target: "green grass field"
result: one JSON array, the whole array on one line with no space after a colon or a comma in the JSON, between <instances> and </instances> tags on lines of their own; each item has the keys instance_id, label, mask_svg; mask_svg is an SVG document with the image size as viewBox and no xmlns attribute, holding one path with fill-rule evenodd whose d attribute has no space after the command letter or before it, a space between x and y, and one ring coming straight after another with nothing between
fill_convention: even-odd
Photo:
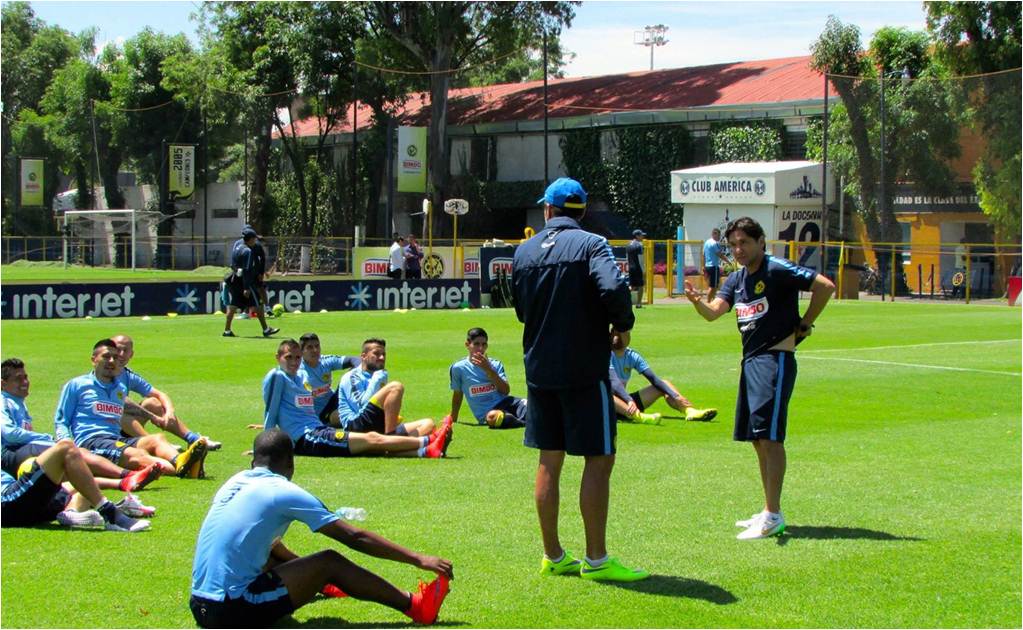
<instances>
[{"instance_id":1,"label":"green grass field","mask_svg":"<svg viewBox=\"0 0 1023 630\"><path fill-rule=\"evenodd\" d=\"M759 510L761 495L752 448L730 441L740 344L733 319L707 324L682 302L639 310L632 345L698 406L717 406L722 414L711 424L668 420L664 426L620 425L608 532L612 553L655 576L625 587L537 576L541 548L531 494L537 454L521 445L522 431L493 431L459 423L447 460L299 459L295 480L332 506L359 506L368 509L367 526L409 547L451 558L457 577L438 624L473 627L1015 627L1021 626L1021 393L1020 310L1005 307L833 301L799 353L800 374L791 406L784 508L790 528L777 540L739 542L732 522ZM259 338L256 322L236 321L237 339L223 339L221 317L195 316L175 318L3 322L3 355L24 358L33 382L29 402L38 430L49 431L59 389L66 380L88 371L91 344L100 337L126 332L136 339L134 368L174 398L181 418L225 443L225 450L209 455L206 480L161 479L142 496L159 509L151 532L135 535L44 528L2 531L2 625L6 627L192 627L187 605L193 544L212 495L229 476L249 464L243 454L256 434L244 426L261 418L260 379L272 365L276 342ZM514 393L524 393L519 325L510 310L288 314L280 322L283 337L318 331L326 353L353 354L364 336L387 338L390 374L407 385L406 418L443 417L450 402L446 367L464 354L464 332L472 325L488 328L492 355L505 361ZM388 608L347 600L318 600L284 623L296 627L399 627L408 620ZM584 541L576 501L581 462L571 459L563 476L561 529L564 546L581 555ZM414 568L349 553L352 557L406 589L425 576ZM285 539L298 553L309 553L334 543L296 523Z\"/></svg>"}]
</instances>

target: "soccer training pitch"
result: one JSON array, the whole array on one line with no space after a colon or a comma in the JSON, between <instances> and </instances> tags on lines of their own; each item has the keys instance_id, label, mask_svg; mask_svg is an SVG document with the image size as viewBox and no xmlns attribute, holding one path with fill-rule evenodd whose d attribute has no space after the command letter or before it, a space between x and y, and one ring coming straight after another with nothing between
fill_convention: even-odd
<instances>
[{"instance_id":1,"label":"soccer training pitch","mask_svg":"<svg viewBox=\"0 0 1023 630\"><path fill-rule=\"evenodd\" d=\"M356 506L368 510L367 527L415 550L450 558L457 576L437 625L473 627L1019 627L1021 623L1021 311L1001 306L832 301L798 354L799 374L789 413L788 466L783 505L789 529L778 539L737 542L733 522L760 510L762 497L752 448L730 441L740 350L733 315L709 325L682 300L638 310L632 346L698 407L716 406L721 414L710 424L667 418L662 426L620 424L608 532L611 554L654 575L644 582L614 585L537 575L542 550L531 496L537 453L522 446L522 431L495 431L463 424L471 416L465 406L446 460L298 458L295 480L333 507ZM23 358L33 385L27 402L37 430L48 431L62 383L89 370L90 348L98 338L126 332L136 339L132 368L173 397L180 418L225 444L207 458L208 480L161 479L140 495L158 509L151 531L132 535L46 527L2 532L2 626L7 627L194 627L187 605L193 548L212 495L231 474L246 467L254 433L245 424L261 421L260 380L273 363L277 340L262 339L254 321L235 321L236 340L221 338L222 316L2 322L3 356ZM282 339L315 330L326 353L355 354L366 336L386 337L390 377L406 383L405 418L442 417L449 409L448 364L464 356L465 330L480 325L490 333L490 355L506 363L514 395L525 395L519 326L511 310L289 314L278 320ZM402 627L409 620L391 609L349 599L323 599L301 609L283 625L294 627ZM284 541L303 555L331 545L404 589L429 576L411 567L353 553L295 523ZM577 501L581 462L571 457L562 478L561 542L577 556L585 551ZM661 401L653 410L673 415ZM636 374L629 389L644 384Z\"/></svg>"}]
</instances>

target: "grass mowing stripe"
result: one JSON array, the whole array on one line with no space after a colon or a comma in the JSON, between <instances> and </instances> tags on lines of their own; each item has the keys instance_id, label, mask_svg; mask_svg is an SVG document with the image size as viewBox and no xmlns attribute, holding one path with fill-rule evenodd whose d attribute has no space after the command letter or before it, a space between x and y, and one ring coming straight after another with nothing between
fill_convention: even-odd
<instances>
[{"instance_id":1,"label":"grass mowing stripe","mask_svg":"<svg viewBox=\"0 0 1023 630\"><path fill-rule=\"evenodd\" d=\"M820 357L809 355L800 355L800 359L812 359L830 361L837 361L852 362L914 368L984 373L990 374L1014 376L1018 377L1023 375L1018 372L1014 372L987 370L971 368L964 368L947 366L927 365L886 361L861 359L841 357Z\"/></svg>"},{"instance_id":2,"label":"grass mowing stripe","mask_svg":"<svg viewBox=\"0 0 1023 630\"><path fill-rule=\"evenodd\" d=\"M808 352L812 353L835 352L843 352L851 350L862 350L864 351L871 350L907 349L914 348L960 345L1019 343L1020 339L999 339L997 340L963 341L926 343L880 346L874 346L854 348L828 348L803 351L800 356L804 355Z\"/></svg>"}]
</instances>

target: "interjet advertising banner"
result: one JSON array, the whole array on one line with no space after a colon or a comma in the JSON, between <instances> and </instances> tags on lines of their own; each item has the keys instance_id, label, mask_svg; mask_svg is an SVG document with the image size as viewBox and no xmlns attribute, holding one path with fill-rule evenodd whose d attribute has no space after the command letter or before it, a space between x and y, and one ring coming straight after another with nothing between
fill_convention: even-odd
<instances>
[{"instance_id":1,"label":"interjet advertising banner","mask_svg":"<svg viewBox=\"0 0 1023 630\"><path fill-rule=\"evenodd\" d=\"M208 314L223 309L220 299L221 287L219 283L205 282L201 283L180 283L4 285L0 288L0 316L4 319L34 319L131 316L177 314ZM327 310L457 309L466 304L477 308L480 303L478 285L474 280L446 280L386 281L272 281L267 284L270 304L281 303L288 312L299 310L305 312Z\"/></svg>"}]
</instances>

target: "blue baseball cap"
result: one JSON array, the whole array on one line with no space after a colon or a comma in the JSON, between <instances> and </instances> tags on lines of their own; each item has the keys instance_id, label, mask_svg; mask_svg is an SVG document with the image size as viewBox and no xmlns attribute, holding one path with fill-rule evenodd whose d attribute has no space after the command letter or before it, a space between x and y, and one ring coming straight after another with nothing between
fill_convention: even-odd
<instances>
[{"instance_id":1,"label":"blue baseball cap","mask_svg":"<svg viewBox=\"0 0 1023 630\"><path fill-rule=\"evenodd\" d=\"M587 194L579 182L570 178L562 177L551 183L547 188L544 196L537 201L537 203L544 203L562 208L569 208L580 209L586 207ZM576 197L572 201L569 200L570 197Z\"/></svg>"}]
</instances>

